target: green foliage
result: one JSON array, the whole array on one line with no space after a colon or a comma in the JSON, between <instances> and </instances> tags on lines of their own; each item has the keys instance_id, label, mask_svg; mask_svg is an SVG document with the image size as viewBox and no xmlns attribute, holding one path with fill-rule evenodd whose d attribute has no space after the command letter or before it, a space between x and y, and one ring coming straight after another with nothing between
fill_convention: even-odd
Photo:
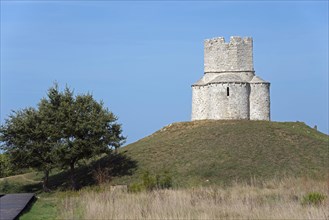
<instances>
[{"instance_id":1,"label":"green foliage","mask_svg":"<svg viewBox=\"0 0 329 220\"><path fill-rule=\"evenodd\" d=\"M146 190L150 191L156 188L157 184L156 180L157 180L156 176L151 175L147 170L146 172L144 172L142 176L142 180L143 186L144 186Z\"/></svg>"},{"instance_id":2,"label":"green foliage","mask_svg":"<svg viewBox=\"0 0 329 220\"><path fill-rule=\"evenodd\" d=\"M304 205L319 205L323 203L323 202L326 198L326 196L318 192L313 192L309 193L307 195L303 196L302 203Z\"/></svg>"},{"instance_id":3,"label":"green foliage","mask_svg":"<svg viewBox=\"0 0 329 220\"><path fill-rule=\"evenodd\" d=\"M164 189L172 188L173 184L172 181L172 177L168 171L163 171L165 172L161 175L156 175L156 184L157 188Z\"/></svg>"},{"instance_id":4,"label":"green foliage","mask_svg":"<svg viewBox=\"0 0 329 220\"><path fill-rule=\"evenodd\" d=\"M139 192L144 190L151 191L157 189L167 189L172 187L172 178L168 171L166 171L162 174L151 175L149 171L145 171L141 176L141 181L138 183L134 183L130 185L129 186L129 191L132 192Z\"/></svg>"},{"instance_id":5,"label":"green foliage","mask_svg":"<svg viewBox=\"0 0 329 220\"><path fill-rule=\"evenodd\" d=\"M34 171L33 168L30 167L26 168L20 168L16 166L14 166L12 161L10 155L6 154L0 154L0 178L11 176Z\"/></svg>"},{"instance_id":6,"label":"green foliage","mask_svg":"<svg viewBox=\"0 0 329 220\"><path fill-rule=\"evenodd\" d=\"M115 149L122 145L125 139L122 135L121 125L116 123L117 118L114 114L104 107L102 102L99 103L93 99L92 94L85 94L74 96L72 91L67 87L61 93L56 85L48 90L48 99L42 99L39 105L39 108L48 124L49 131L53 131L48 135L52 139L56 140L57 144L55 152L56 160L62 167L70 167L71 173L71 182L72 188L76 188L74 174L74 170L76 165L79 161L92 158L103 153L111 153L111 149Z\"/></svg>"},{"instance_id":7,"label":"green foliage","mask_svg":"<svg viewBox=\"0 0 329 220\"><path fill-rule=\"evenodd\" d=\"M122 145L125 139L121 134L122 132L121 125L116 123L117 117L100 103L94 100L91 94L85 94L74 96L73 91L66 87L63 91L59 91L57 83L48 90L47 97L42 99L38 105L38 109L28 108L14 112L9 117L0 129L0 136L1 148L11 156L11 160L16 167L32 167L44 171L44 185L47 190L49 172L55 167L64 168L70 167L71 173L71 182L72 188L76 188L74 174L75 167L80 161L92 158L103 153L111 153L112 149L116 149Z\"/></svg>"},{"instance_id":8,"label":"green foliage","mask_svg":"<svg viewBox=\"0 0 329 220\"><path fill-rule=\"evenodd\" d=\"M8 156L9 155L4 154L0 154L0 178L12 175L14 174L14 170L10 162L10 160Z\"/></svg>"},{"instance_id":9,"label":"green foliage","mask_svg":"<svg viewBox=\"0 0 329 220\"><path fill-rule=\"evenodd\" d=\"M140 183L133 183L129 185L128 190L130 192L135 193L140 192L145 190L145 188L143 184L144 183L138 182Z\"/></svg>"},{"instance_id":10,"label":"green foliage","mask_svg":"<svg viewBox=\"0 0 329 220\"><path fill-rule=\"evenodd\" d=\"M51 169L55 166L54 153L54 148L56 144L49 136L47 132L47 124L39 110L32 108L27 108L25 109L13 112L6 121L4 125L0 127L0 141L2 144L0 148L4 150L8 156L10 154L10 161L12 166L18 169L25 169L29 167L44 171L45 175L44 180L44 187L47 191L47 185L48 175Z\"/></svg>"},{"instance_id":11,"label":"green foliage","mask_svg":"<svg viewBox=\"0 0 329 220\"><path fill-rule=\"evenodd\" d=\"M21 187L21 185L16 183L12 183L7 180L4 180L0 182L0 194L13 193L22 191L21 190L22 185Z\"/></svg>"}]
</instances>

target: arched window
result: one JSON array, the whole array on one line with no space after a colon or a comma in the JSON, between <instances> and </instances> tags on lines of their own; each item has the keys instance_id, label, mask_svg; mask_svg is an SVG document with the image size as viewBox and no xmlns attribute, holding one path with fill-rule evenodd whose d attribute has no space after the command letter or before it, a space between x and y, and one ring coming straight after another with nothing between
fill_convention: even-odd
<instances>
[{"instance_id":1,"label":"arched window","mask_svg":"<svg viewBox=\"0 0 329 220\"><path fill-rule=\"evenodd\" d=\"M227 96L229 96L229 87L227 87Z\"/></svg>"}]
</instances>

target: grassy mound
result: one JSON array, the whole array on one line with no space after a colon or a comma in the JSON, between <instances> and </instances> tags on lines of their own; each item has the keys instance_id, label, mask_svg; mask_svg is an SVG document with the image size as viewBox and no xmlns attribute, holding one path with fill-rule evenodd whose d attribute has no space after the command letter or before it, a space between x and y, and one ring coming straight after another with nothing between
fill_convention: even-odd
<instances>
[{"instance_id":1,"label":"grassy mound","mask_svg":"<svg viewBox=\"0 0 329 220\"><path fill-rule=\"evenodd\" d=\"M81 187L96 185L95 174L98 169L104 169L108 171L113 184L128 184L141 182L141 178L146 171L153 175L163 176L169 174L172 178L174 186L185 187L201 185L205 186L210 185L229 184L233 181L242 181L246 182L295 177L307 177L315 179L328 179L329 155L329 136L321 133L300 122L233 121L218 121L207 120L201 121L175 123L167 126L147 137L120 149L118 154L104 157L98 160L83 164L76 169L77 184ZM0 179L0 193L19 192L42 192L41 181L42 173L36 172ZM54 171L50 177L50 189L67 190L69 175L67 171Z\"/></svg>"},{"instance_id":2,"label":"grassy mound","mask_svg":"<svg viewBox=\"0 0 329 220\"><path fill-rule=\"evenodd\" d=\"M114 183L130 183L135 181L146 171L155 174L160 174L168 171L173 177L174 183L179 186L187 186L217 184L229 183L233 181L249 181L253 179L262 180L288 176L319 178L326 178L328 174L329 160L329 141L328 136L317 131L300 122L277 122L255 121L220 121L207 120L201 121L175 123L165 127L151 135L120 149L124 154L137 162L138 168L133 176L126 176L114 179Z\"/></svg>"}]
</instances>

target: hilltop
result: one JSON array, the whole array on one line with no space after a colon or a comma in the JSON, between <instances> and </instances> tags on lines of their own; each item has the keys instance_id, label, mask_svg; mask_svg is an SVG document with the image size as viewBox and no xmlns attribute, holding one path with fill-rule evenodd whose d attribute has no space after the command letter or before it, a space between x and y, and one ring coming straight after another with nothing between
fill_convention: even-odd
<instances>
[{"instance_id":1,"label":"hilltop","mask_svg":"<svg viewBox=\"0 0 329 220\"><path fill-rule=\"evenodd\" d=\"M173 123L147 137L120 149L124 154L137 162L138 167L135 173L130 177L124 176L113 181L117 183L129 183L135 181L143 172L148 171L154 174L160 174L167 171L173 175L174 183L178 186L188 186L229 183L236 180L248 182L252 179L263 180L288 176L318 178L322 179L327 177L329 164L329 141L328 136L313 129L301 122L238 121L204 120L198 121Z\"/></svg>"}]
</instances>

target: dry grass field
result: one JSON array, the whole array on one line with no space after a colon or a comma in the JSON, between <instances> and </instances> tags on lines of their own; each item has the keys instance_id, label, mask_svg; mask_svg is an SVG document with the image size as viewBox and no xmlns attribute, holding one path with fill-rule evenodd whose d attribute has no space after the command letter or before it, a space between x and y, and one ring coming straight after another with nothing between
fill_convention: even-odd
<instances>
[{"instance_id":1,"label":"dry grass field","mask_svg":"<svg viewBox=\"0 0 329 220\"><path fill-rule=\"evenodd\" d=\"M237 183L225 188L216 186L214 187L184 189L158 190L147 192L131 193L118 190L113 190L108 186L104 185L98 192L89 190L81 191L75 195L73 194L61 200L59 207L62 211L59 219L224 219L304 219L329 219L328 198L328 181L315 181L311 179L299 178L289 179L262 182L254 182L251 184L242 184ZM305 199L307 194L316 192L326 197L318 204L313 203L309 204Z\"/></svg>"}]
</instances>

